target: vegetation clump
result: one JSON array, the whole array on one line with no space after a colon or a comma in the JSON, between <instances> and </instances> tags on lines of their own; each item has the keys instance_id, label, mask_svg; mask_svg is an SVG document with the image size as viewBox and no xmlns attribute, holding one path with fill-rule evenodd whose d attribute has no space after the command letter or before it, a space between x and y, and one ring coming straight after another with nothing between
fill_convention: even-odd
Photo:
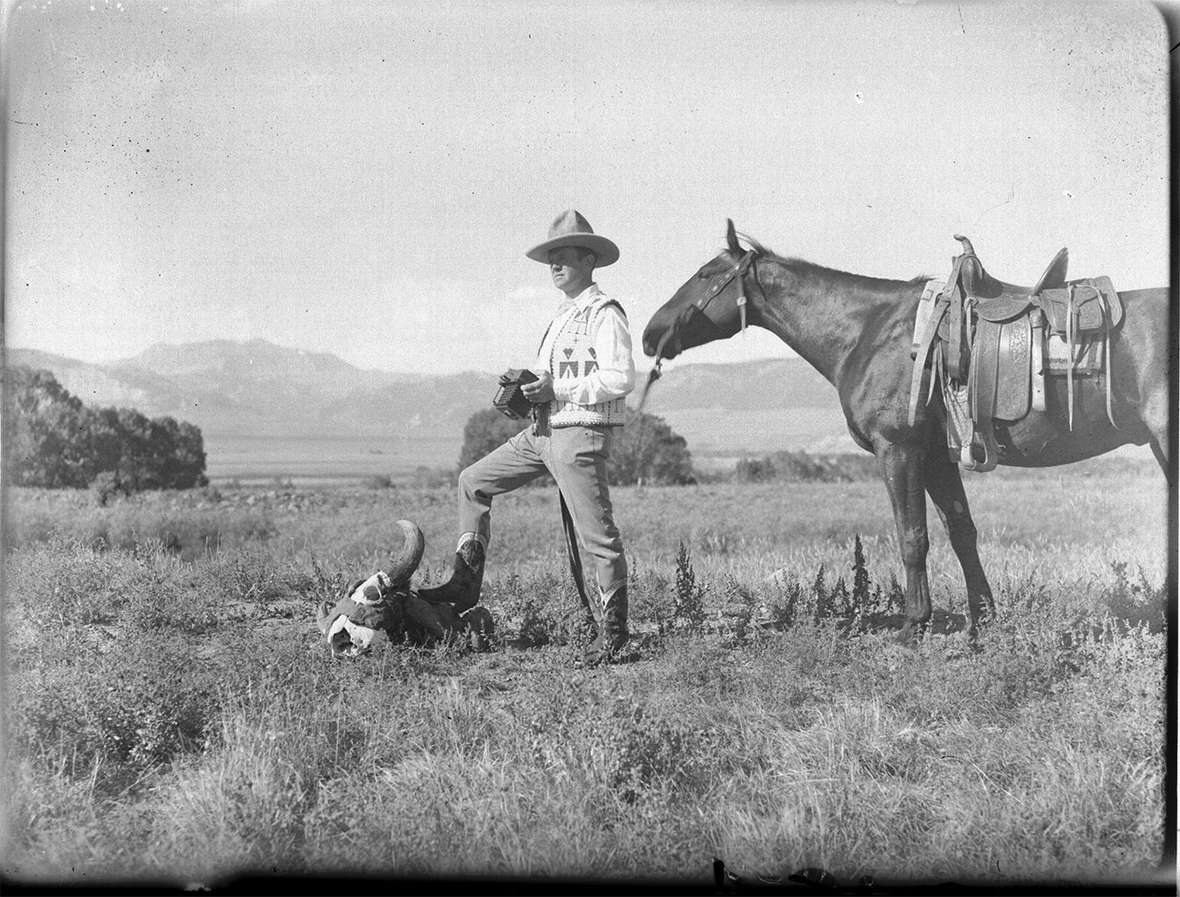
<instances>
[{"instance_id":1,"label":"vegetation clump","mask_svg":"<svg viewBox=\"0 0 1180 897\"><path fill-rule=\"evenodd\" d=\"M6 371L6 416L11 428L6 435L8 471L16 485L55 488L91 488L97 504L104 505L115 498L148 489L185 489L207 485L202 432L194 425L167 417L151 419L131 408L89 408L60 385L50 372L16 365Z\"/></svg>"},{"instance_id":2,"label":"vegetation clump","mask_svg":"<svg viewBox=\"0 0 1180 897\"><path fill-rule=\"evenodd\" d=\"M450 487L306 491L274 488L137 494L100 508L70 490L12 490L4 598L8 695L4 789L10 805L5 873L26 881L149 878L204 882L238 873L661 878L711 882L714 857L745 880L783 880L803 869L824 869L836 880L1085 883L1150 879L1164 852L1165 663L1164 510L1154 478L1093 495L1089 527L1062 529L1053 509L1077 492L1069 478L1041 480L1046 499L1015 520L986 512L1010 500L1011 483L996 478L976 482L971 502L982 509L981 548L1006 555L991 575L999 613L972 649L963 630L964 594L948 545L931 544L933 623L912 650L891 642L901 599L891 521L875 483L798 483L785 501L779 484L705 484L674 490L622 488L612 495L630 538L633 660L601 669L572 668L585 617L561 553L555 497L540 489L499 499L483 599L498 623L492 653L395 646L358 661L333 660L314 624L314 609L386 557L397 517L414 517L429 536L419 581L440 577L450 557L454 504Z\"/></svg>"},{"instance_id":3,"label":"vegetation clump","mask_svg":"<svg viewBox=\"0 0 1180 897\"><path fill-rule=\"evenodd\" d=\"M662 418L628 408L623 428L614 428L608 466L608 477L611 485L684 485L696 482L691 456L684 438L674 432ZM495 408L478 411L469 418L464 429L464 439L458 463L459 469L463 469L497 448L533 422L507 418ZM545 477L538 482L552 482L551 478Z\"/></svg>"},{"instance_id":4,"label":"vegetation clump","mask_svg":"<svg viewBox=\"0 0 1180 897\"><path fill-rule=\"evenodd\" d=\"M744 483L775 482L851 482L880 478L877 460L869 454L822 456L815 456L801 450L776 452L759 457L744 457L737 462L732 475L734 481Z\"/></svg>"}]
</instances>

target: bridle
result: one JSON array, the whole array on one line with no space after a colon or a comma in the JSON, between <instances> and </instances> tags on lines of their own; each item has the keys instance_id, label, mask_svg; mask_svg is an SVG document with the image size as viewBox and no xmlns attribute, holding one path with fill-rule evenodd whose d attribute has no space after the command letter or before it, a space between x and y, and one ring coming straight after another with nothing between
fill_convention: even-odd
<instances>
[{"instance_id":1,"label":"bridle","mask_svg":"<svg viewBox=\"0 0 1180 897\"><path fill-rule=\"evenodd\" d=\"M711 284L705 295L690 305L702 313L712 300L721 294L736 278L738 285L738 293L736 304L739 311L741 323L740 331L744 332L747 326L746 307L747 301L744 289L744 274L752 267L757 255L755 250L749 249L743 255L735 267L726 272L723 278ZM757 276L757 268L753 268L755 281L761 293L762 288ZM657 364L661 361L657 351Z\"/></svg>"},{"instance_id":2,"label":"bridle","mask_svg":"<svg viewBox=\"0 0 1180 897\"><path fill-rule=\"evenodd\" d=\"M755 284L765 300L765 293L758 278L757 269L755 264L758 254L755 249L748 249L734 267L727 270L720 278L712 283L701 297L685 307L658 343L656 351L656 362L650 373L637 410L642 410L650 387L660 377L663 358L663 350L670 339L677 334L681 326L694 311L704 314L708 305L725 291L733 281L737 280L737 293L736 304L740 317L740 332L744 333L747 326L747 299L744 287L744 278L747 272L752 270Z\"/></svg>"}]
</instances>

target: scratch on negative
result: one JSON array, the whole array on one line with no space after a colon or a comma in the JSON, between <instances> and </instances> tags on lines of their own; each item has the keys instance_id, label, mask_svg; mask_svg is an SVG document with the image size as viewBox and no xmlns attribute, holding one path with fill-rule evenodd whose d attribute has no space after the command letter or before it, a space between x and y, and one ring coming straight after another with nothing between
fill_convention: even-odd
<instances>
[{"instance_id":1,"label":"scratch on negative","mask_svg":"<svg viewBox=\"0 0 1180 897\"><path fill-rule=\"evenodd\" d=\"M1008 196L1005 200L992 206L982 212L973 223L977 223L985 216L993 210L1011 202L1014 198L1014 182L1010 184Z\"/></svg>"}]
</instances>

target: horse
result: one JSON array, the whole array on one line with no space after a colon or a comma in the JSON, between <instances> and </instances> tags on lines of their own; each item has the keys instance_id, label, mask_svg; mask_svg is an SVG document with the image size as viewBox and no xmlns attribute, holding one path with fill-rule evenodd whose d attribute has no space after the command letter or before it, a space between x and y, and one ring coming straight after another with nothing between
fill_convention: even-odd
<instances>
[{"instance_id":1,"label":"horse","mask_svg":"<svg viewBox=\"0 0 1180 897\"><path fill-rule=\"evenodd\" d=\"M773 253L747 235L744 250L731 219L727 221L727 248L697 271L652 317L642 335L645 354L657 358L649 385L658 374L660 363L696 346L734 336L748 324L770 330L835 386L851 437L859 447L875 455L891 502L905 577L905 617L897 640L907 644L927 629L932 613L926 563L929 544L925 495L932 499L963 572L968 596L968 636L974 643L979 626L995 617L995 602L978 554L977 534L958 466L947 449L945 407L937 390L914 414L910 401L914 361L910 353L917 309L928 277L899 281L844 272ZM1118 293L1126 313L1120 327L1109 336L1110 420L1096 413L1066 424L1060 394L1045 413L1031 409L1023 419L1008 424L998 461L1009 466L1036 467L1060 465L1100 455L1127 444L1149 445L1169 481L1169 289L1153 288ZM931 374L923 373L922 396Z\"/></svg>"}]
</instances>

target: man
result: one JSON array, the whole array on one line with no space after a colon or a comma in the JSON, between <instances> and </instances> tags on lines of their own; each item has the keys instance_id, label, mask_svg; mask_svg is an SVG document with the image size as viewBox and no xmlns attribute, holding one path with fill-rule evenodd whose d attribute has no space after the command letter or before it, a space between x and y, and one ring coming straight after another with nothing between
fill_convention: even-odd
<instances>
[{"instance_id":1,"label":"man","mask_svg":"<svg viewBox=\"0 0 1180 897\"><path fill-rule=\"evenodd\" d=\"M441 587L419 591L424 600L452 602L459 613L478 602L489 533L492 497L513 490L547 471L552 475L569 510L581 544L594 558L601 612L596 637L582 657L589 664L610 660L627 640L627 568L621 539L614 521L607 480L607 463L615 430L625 422L625 397L634 387L635 373L628 322L620 305L603 294L593 279L594 270L614 263L620 255L616 244L595 232L581 213L568 209L552 223L548 239L526 252L527 258L547 264L554 284L564 295L542 340L533 370L538 379L521 387L533 407L534 424L461 472L458 485L460 535L450 580Z\"/></svg>"}]
</instances>

